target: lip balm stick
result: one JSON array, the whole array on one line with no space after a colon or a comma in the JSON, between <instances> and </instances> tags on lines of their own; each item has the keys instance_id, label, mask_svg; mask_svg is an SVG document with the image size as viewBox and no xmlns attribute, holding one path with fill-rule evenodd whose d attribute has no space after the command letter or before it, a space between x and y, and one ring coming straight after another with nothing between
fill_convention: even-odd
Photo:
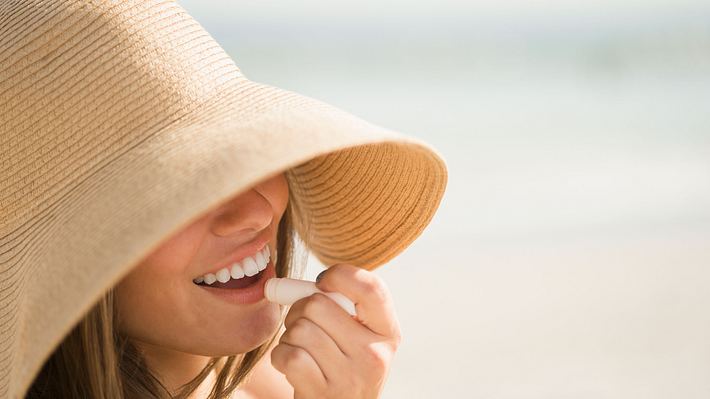
<instances>
[{"instance_id":1,"label":"lip balm stick","mask_svg":"<svg viewBox=\"0 0 710 399\"><path fill-rule=\"evenodd\" d=\"M265 296L268 301L284 305L290 305L302 298L309 296L315 293L321 293L329 297L333 300L347 312L352 316L356 316L355 306L347 297L340 293L336 292L324 292L316 288L315 282L310 281L286 278L272 278L266 281L264 292Z\"/></svg>"}]
</instances>

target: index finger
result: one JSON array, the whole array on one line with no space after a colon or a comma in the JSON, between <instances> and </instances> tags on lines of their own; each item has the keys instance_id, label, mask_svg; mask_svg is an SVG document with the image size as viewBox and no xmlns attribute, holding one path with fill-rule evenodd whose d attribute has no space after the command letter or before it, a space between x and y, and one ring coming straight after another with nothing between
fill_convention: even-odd
<instances>
[{"instance_id":1,"label":"index finger","mask_svg":"<svg viewBox=\"0 0 710 399\"><path fill-rule=\"evenodd\" d=\"M325 292L333 291L340 292L354 302L358 320L369 329L378 334L399 339L400 331L398 321L395 314L393 302L390 293L383 281L376 274L361 268L347 264L337 264L328 268L316 283L317 288Z\"/></svg>"}]
</instances>

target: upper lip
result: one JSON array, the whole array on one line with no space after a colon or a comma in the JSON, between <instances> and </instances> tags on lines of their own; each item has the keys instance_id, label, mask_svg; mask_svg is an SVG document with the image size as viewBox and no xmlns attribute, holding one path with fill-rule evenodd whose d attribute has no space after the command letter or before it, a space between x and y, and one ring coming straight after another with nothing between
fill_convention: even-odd
<instances>
[{"instance_id":1,"label":"upper lip","mask_svg":"<svg viewBox=\"0 0 710 399\"><path fill-rule=\"evenodd\" d=\"M245 244L239 247L228 255L228 256L217 263L213 264L214 266L210 266L210 270L199 275L203 276L209 273L215 273L223 268L228 268L232 266L232 264L248 256L252 255L261 250L264 246L268 244L270 237L270 229L267 228L257 235L257 237Z\"/></svg>"}]
</instances>

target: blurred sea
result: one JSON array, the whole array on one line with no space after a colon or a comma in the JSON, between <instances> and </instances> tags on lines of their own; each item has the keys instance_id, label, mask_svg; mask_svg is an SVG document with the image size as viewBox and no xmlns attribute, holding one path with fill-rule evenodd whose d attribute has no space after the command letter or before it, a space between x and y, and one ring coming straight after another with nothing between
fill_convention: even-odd
<instances>
[{"instance_id":1,"label":"blurred sea","mask_svg":"<svg viewBox=\"0 0 710 399\"><path fill-rule=\"evenodd\" d=\"M179 1L231 55L247 78L316 97L376 123L426 140L441 152L449 165L449 185L440 209L430 226L410 248L377 272L385 279L394 297L405 337L386 385L385 398L706 398L710 396L710 147L710 6L696 1L608 1L481 2L425 1L406 7L404 2L346 4L334 2L200 2ZM312 259L307 275L313 278L322 268Z\"/></svg>"}]
</instances>

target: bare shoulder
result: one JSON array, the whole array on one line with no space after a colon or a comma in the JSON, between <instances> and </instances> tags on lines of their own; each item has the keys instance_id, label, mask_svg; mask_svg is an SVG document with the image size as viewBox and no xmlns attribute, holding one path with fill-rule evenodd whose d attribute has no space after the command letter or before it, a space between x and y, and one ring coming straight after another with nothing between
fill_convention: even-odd
<instances>
[{"instance_id":1,"label":"bare shoulder","mask_svg":"<svg viewBox=\"0 0 710 399\"><path fill-rule=\"evenodd\" d=\"M271 351L273 345L257 364L254 369L251 376L234 399L288 399L293 398L293 389L286 379L284 375L274 368L271 364Z\"/></svg>"}]
</instances>

